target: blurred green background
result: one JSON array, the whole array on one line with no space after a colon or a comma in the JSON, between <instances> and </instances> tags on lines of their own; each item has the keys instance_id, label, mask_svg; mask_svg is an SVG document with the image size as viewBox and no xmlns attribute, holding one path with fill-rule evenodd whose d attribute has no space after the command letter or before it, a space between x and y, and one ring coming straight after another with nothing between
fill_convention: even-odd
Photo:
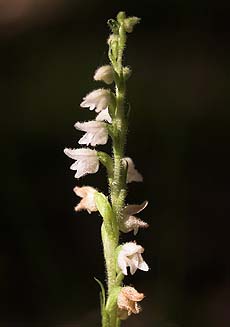
<instances>
[{"instance_id":1,"label":"blurred green background","mask_svg":"<svg viewBox=\"0 0 230 327\"><path fill-rule=\"evenodd\" d=\"M108 62L106 40L109 33L106 21L122 10L142 18L141 23L129 37L125 60L134 70L128 85L128 98L132 107L127 152L134 160L137 168L144 176L144 184L131 183L128 198L128 203L140 203L147 198L150 204L140 216L150 224L149 230L138 232L137 241L145 247L145 258L151 268L149 273L138 272L131 278L126 278L126 285L131 284L146 295L143 305L143 313L126 321L123 326L170 327L230 327L229 238L229 156L230 58L229 2L209 1L135 1L0 0L0 62L1 118L1 189L2 195L0 241L0 326L100 326L98 288L93 277L105 280L100 233L100 217L96 214L76 213L72 210L79 200L72 191L74 185L92 185L106 191L105 170L76 181L69 169L71 162L63 153L64 147L76 147L81 134L73 128L75 121L93 119L94 114L79 107L82 97L102 84L94 82L92 76L97 67ZM126 235L121 241L132 240L134 235Z\"/></svg>"}]
</instances>

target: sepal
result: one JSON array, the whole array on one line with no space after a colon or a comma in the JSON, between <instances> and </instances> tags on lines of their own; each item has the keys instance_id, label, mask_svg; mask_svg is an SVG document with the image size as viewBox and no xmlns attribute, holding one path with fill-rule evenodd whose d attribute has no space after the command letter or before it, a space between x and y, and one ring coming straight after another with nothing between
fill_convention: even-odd
<instances>
[{"instance_id":1,"label":"sepal","mask_svg":"<svg viewBox=\"0 0 230 327\"><path fill-rule=\"evenodd\" d=\"M101 216L102 216L105 226L106 232L110 235L114 234L113 233L113 228L114 214L110 204L106 196L102 193L97 192L94 197L95 199L96 205Z\"/></svg>"},{"instance_id":2,"label":"sepal","mask_svg":"<svg viewBox=\"0 0 230 327\"><path fill-rule=\"evenodd\" d=\"M111 157L106 153L101 151L98 151L97 154L97 156L102 165L107 169L108 177L111 178L112 178L113 174L113 161Z\"/></svg>"}]
</instances>

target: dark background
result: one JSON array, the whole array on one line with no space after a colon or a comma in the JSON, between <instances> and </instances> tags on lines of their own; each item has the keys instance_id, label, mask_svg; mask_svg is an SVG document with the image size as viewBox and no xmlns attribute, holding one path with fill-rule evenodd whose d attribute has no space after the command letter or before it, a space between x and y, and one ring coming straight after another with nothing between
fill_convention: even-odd
<instances>
[{"instance_id":1,"label":"dark background","mask_svg":"<svg viewBox=\"0 0 230 327\"><path fill-rule=\"evenodd\" d=\"M139 232L135 239L146 248L144 257L152 269L148 273L138 272L125 283L131 284L146 295L143 305L143 313L126 321L123 326L172 327L226 327L230 325L229 264L229 159L230 49L229 16L230 4L226 1L138 1L110 1L0 0L0 68L1 112L1 181L0 272L0 326L99 326L99 289L93 277L105 280L100 233L101 220L98 214L74 213L73 208L79 200L72 191L74 185L91 185L106 191L105 170L75 181L69 167L72 162L63 153L63 147L76 147L81 133L73 129L75 121L93 119L94 115L87 110L80 109L79 104L86 93L103 85L93 81L92 76L97 67L108 62L106 41L109 31L106 21L122 10L142 18L141 23L129 37L125 60L134 70L128 85L128 97L132 107L127 152L134 160L137 168L144 176L144 183L131 183L128 203L140 203L147 198L150 204L140 216L150 224L149 230ZM121 240L134 239L131 234Z\"/></svg>"}]
</instances>

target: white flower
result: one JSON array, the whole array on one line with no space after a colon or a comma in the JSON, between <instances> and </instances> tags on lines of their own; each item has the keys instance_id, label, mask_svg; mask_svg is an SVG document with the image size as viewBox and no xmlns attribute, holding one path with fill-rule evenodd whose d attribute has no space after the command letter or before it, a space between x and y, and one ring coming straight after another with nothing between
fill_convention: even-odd
<instances>
[{"instance_id":1,"label":"white flower","mask_svg":"<svg viewBox=\"0 0 230 327\"><path fill-rule=\"evenodd\" d=\"M85 148L75 149L71 149L65 148L64 151L65 155L77 161L75 163L71 165L70 169L75 170L77 171L75 175L75 178L79 178L87 174L95 173L98 171L99 167L99 161L97 156L97 152L98 151Z\"/></svg>"},{"instance_id":2,"label":"white flower","mask_svg":"<svg viewBox=\"0 0 230 327\"><path fill-rule=\"evenodd\" d=\"M134 242L130 242L123 244L120 251L118 255L118 265L119 267L122 271L124 275L127 275L127 267L130 267L130 273L133 275L136 271L138 269L145 271L148 271L149 269L148 265L146 263L143 259L141 253L145 252L144 251L144 248L142 246L138 245Z\"/></svg>"},{"instance_id":3,"label":"white flower","mask_svg":"<svg viewBox=\"0 0 230 327\"><path fill-rule=\"evenodd\" d=\"M108 108L106 109L101 111L96 117L96 121L107 121L108 123L112 123L112 119L109 113Z\"/></svg>"},{"instance_id":4,"label":"white flower","mask_svg":"<svg viewBox=\"0 0 230 327\"><path fill-rule=\"evenodd\" d=\"M128 286L126 286L121 288L120 292L118 295L117 299L118 313L118 317L122 320L124 320L128 318L132 313L137 314L141 311L141 307L139 306L137 302L139 302L144 299L144 295L143 293L139 293L135 288Z\"/></svg>"},{"instance_id":5,"label":"white flower","mask_svg":"<svg viewBox=\"0 0 230 327\"><path fill-rule=\"evenodd\" d=\"M143 177L142 176L135 168L135 166L133 160L129 157L123 158L127 163L128 164L127 175L127 183L134 182L141 182L143 181Z\"/></svg>"},{"instance_id":6,"label":"white flower","mask_svg":"<svg viewBox=\"0 0 230 327\"><path fill-rule=\"evenodd\" d=\"M101 88L93 91L87 95L83 98L83 102L79 105L84 108L88 106L90 110L94 110L94 108L96 112L99 112L107 108L111 100L110 91L111 90Z\"/></svg>"},{"instance_id":7,"label":"white flower","mask_svg":"<svg viewBox=\"0 0 230 327\"><path fill-rule=\"evenodd\" d=\"M90 144L93 146L97 146L95 145L100 144L102 145L107 143L108 139L108 130L106 124L106 123L98 121L89 121L87 122L78 122L73 126L77 129L86 132L86 134L80 139L78 143L80 144L84 144L88 145Z\"/></svg>"},{"instance_id":8,"label":"white flower","mask_svg":"<svg viewBox=\"0 0 230 327\"><path fill-rule=\"evenodd\" d=\"M76 186L74 189L75 194L83 199L79 202L79 204L75 207L75 211L87 210L89 214L90 213L93 212L98 211L95 201L94 196L97 191L97 190L92 187L88 186L84 186L80 187Z\"/></svg>"},{"instance_id":9,"label":"white flower","mask_svg":"<svg viewBox=\"0 0 230 327\"><path fill-rule=\"evenodd\" d=\"M104 66L99 67L96 71L94 75L94 80L99 81L103 81L107 84L111 84L113 81L113 71L112 66L108 65L104 65Z\"/></svg>"},{"instance_id":10,"label":"white flower","mask_svg":"<svg viewBox=\"0 0 230 327\"><path fill-rule=\"evenodd\" d=\"M135 236L137 233L139 228L147 228L149 225L145 222L138 218L134 216L133 215L138 213L145 209L145 208L148 204L148 201L144 201L142 204L138 205L128 205L123 209L122 214L123 218L120 223L120 230L125 233L127 233L133 230Z\"/></svg>"}]
</instances>

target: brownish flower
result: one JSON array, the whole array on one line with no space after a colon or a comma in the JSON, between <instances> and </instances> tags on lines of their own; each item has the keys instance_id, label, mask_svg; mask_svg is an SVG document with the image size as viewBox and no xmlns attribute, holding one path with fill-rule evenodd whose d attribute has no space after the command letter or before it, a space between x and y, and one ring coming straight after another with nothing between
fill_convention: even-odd
<instances>
[{"instance_id":1,"label":"brownish flower","mask_svg":"<svg viewBox=\"0 0 230 327\"><path fill-rule=\"evenodd\" d=\"M118 317L122 320L124 320L128 318L132 313L137 314L141 311L141 307L139 306L137 302L139 302L144 298L144 294L143 293L139 293L135 288L128 286L124 287L123 286L118 296L117 300L118 310Z\"/></svg>"}]
</instances>

